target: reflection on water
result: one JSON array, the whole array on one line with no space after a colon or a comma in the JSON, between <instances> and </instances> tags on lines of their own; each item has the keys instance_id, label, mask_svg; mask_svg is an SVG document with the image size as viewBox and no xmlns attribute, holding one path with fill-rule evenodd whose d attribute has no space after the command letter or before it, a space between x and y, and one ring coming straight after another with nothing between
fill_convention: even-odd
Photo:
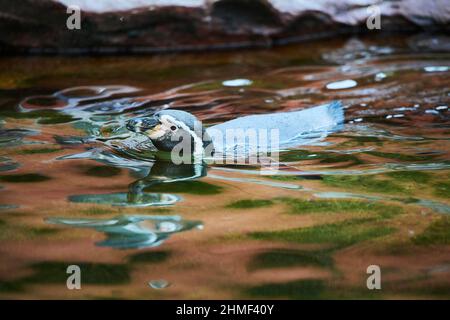
<instances>
[{"instance_id":1,"label":"reflection on water","mask_svg":"<svg viewBox=\"0 0 450 320\"><path fill-rule=\"evenodd\" d=\"M20 166L19 163L13 161L9 159L4 157L0 157L0 172L13 170L18 168Z\"/></svg>"},{"instance_id":2,"label":"reflection on water","mask_svg":"<svg viewBox=\"0 0 450 320\"><path fill-rule=\"evenodd\" d=\"M45 220L49 223L56 224L79 228L90 228L105 234L106 239L95 244L99 246L104 246L121 249L155 247L160 245L173 234L176 233L202 227L202 223L198 221L183 220L180 216L160 216L128 215L126 216L121 216L110 219L78 219L62 218L52 217Z\"/></svg>"},{"instance_id":3,"label":"reflection on water","mask_svg":"<svg viewBox=\"0 0 450 320\"><path fill-rule=\"evenodd\" d=\"M425 278L423 272L447 263L450 162L449 152L450 110L448 36L426 36L374 39L340 39L261 51L156 57L80 58L75 61L66 58L0 60L0 67L7 64L8 82L0 76L0 249L1 253L0 295L24 297L58 296L38 289L19 291L11 287L10 275L19 270L26 273L38 264L62 266L77 259L95 265L111 260L114 267L132 268L133 249L159 247L147 250L133 273L129 291L119 286L119 297L141 297L140 289L144 288L146 297L205 298L310 297L312 292L318 297L374 297L359 287L366 280L355 276L356 269L363 276L367 266L360 261L374 261L390 269L383 291L383 297L412 297L447 296L450 283L434 274ZM208 129L245 116L303 110L341 100L345 116L343 124L320 133L298 136L302 142L283 147L279 154L278 170L271 170L262 163L222 164L203 162L190 165L174 165L166 153L157 151L147 138L127 131L125 124L131 117L148 116L163 109L177 109L193 113ZM107 238L92 250L86 235L71 228L83 228L103 232ZM163 242L174 233L200 227L205 223L205 232L173 235L174 241ZM305 128L305 119L291 119L288 132ZM96 288L89 297L109 294ZM265 116L263 123L270 123L275 117ZM224 283L231 290L223 292Z\"/></svg>"},{"instance_id":4,"label":"reflection on water","mask_svg":"<svg viewBox=\"0 0 450 320\"><path fill-rule=\"evenodd\" d=\"M0 147L4 147L17 146L23 144L32 143L24 140L25 137L38 134L38 132L33 130L19 129L0 129Z\"/></svg>"},{"instance_id":5,"label":"reflection on water","mask_svg":"<svg viewBox=\"0 0 450 320\"><path fill-rule=\"evenodd\" d=\"M124 193L105 194L91 195L77 195L69 196L69 201L80 203L86 203L105 204L117 206L139 206L143 207L150 206L165 206L172 205L180 200L178 196L169 194L149 193L140 192L139 194L131 193L130 194Z\"/></svg>"},{"instance_id":6,"label":"reflection on water","mask_svg":"<svg viewBox=\"0 0 450 320\"><path fill-rule=\"evenodd\" d=\"M150 206L167 206L172 205L181 199L176 195L144 192L146 188L150 188L159 184L171 183L200 178L206 175L206 165L201 163L199 164L183 164L177 165L169 161L165 160L145 162L123 158L115 154L102 150L97 149L82 153L58 158L62 160L69 159L89 159L98 161L111 166L128 168L134 171L137 176L143 177L131 183L128 187L128 193L123 193L87 195L73 195L69 196L69 200L73 202L107 204L119 206L139 206L143 207Z\"/></svg>"},{"instance_id":7,"label":"reflection on water","mask_svg":"<svg viewBox=\"0 0 450 320\"><path fill-rule=\"evenodd\" d=\"M450 206L445 204L430 200L424 199L419 199L415 202L412 203L416 203L422 206L430 208L439 213L446 214L450 214Z\"/></svg>"},{"instance_id":8,"label":"reflection on water","mask_svg":"<svg viewBox=\"0 0 450 320\"><path fill-rule=\"evenodd\" d=\"M137 160L130 159L121 157L115 153L99 148L95 148L81 153L68 155L58 158L60 160L68 160L87 159L94 160L99 162L110 166L126 168L136 172L141 176L147 176L149 172L149 169L153 162L144 162Z\"/></svg>"}]
</instances>

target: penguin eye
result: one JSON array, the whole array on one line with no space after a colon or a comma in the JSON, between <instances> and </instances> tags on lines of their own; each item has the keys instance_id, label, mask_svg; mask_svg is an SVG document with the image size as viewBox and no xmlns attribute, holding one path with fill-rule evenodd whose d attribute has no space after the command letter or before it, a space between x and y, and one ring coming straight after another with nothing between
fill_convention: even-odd
<instances>
[{"instance_id":1,"label":"penguin eye","mask_svg":"<svg viewBox=\"0 0 450 320\"><path fill-rule=\"evenodd\" d=\"M169 128L173 131L176 131L177 129L177 127L173 125Z\"/></svg>"}]
</instances>

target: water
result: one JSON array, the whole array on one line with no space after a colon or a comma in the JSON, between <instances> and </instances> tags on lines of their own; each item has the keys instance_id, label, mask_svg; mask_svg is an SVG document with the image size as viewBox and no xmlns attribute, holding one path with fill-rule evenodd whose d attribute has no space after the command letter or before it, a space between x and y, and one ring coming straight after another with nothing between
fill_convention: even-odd
<instances>
[{"instance_id":1,"label":"water","mask_svg":"<svg viewBox=\"0 0 450 320\"><path fill-rule=\"evenodd\" d=\"M140 57L29 57L0 59L0 213L0 296L6 298L249 298L345 298L450 297L450 278L447 269L450 239L449 202L450 62L448 48L428 45L435 38L449 43L444 35L400 37L334 39L267 50ZM298 110L334 101L341 100L345 109L345 123L340 130L306 141L303 145L280 151L280 167L276 172L260 164L198 164L177 166L162 158L143 137L131 135L124 125L129 118L172 107L191 112L209 126L246 115ZM372 264L380 265L384 276L382 293L366 290L366 268ZM85 280L79 293L65 288L66 267L72 264L80 265Z\"/></svg>"}]
</instances>

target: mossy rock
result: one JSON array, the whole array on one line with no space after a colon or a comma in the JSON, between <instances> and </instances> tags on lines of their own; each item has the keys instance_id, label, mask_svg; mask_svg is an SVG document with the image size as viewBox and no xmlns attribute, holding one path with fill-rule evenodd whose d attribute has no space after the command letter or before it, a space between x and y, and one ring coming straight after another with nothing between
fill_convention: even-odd
<instances>
[{"instance_id":1,"label":"mossy rock","mask_svg":"<svg viewBox=\"0 0 450 320\"><path fill-rule=\"evenodd\" d=\"M263 298L278 298L301 299L317 299L321 297L324 292L326 288L325 284L323 280L309 279L305 280L300 280L288 282L278 283L271 283L254 286L245 290L244 293L252 297Z\"/></svg>"},{"instance_id":2,"label":"mossy rock","mask_svg":"<svg viewBox=\"0 0 450 320\"><path fill-rule=\"evenodd\" d=\"M46 181L51 179L50 177L43 175L35 173L31 173L29 174L24 174L4 175L0 176L0 181L12 183L30 183L41 182Z\"/></svg>"},{"instance_id":3,"label":"mossy rock","mask_svg":"<svg viewBox=\"0 0 450 320\"><path fill-rule=\"evenodd\" d=\"M116 167L106 166L92 166L85 170L84 173L85 175L103 178L106 178L116 176L120 174L121 173L121 169Z\"/></svg>"},{"instance_id":4,"label":"mossy rock","mask_svg":"<svg viewBox=\"0 0 450 320\"><path fill-rule=\"evenodd\" d=\"M290 209L289 214L296 214L325 213L331 214L338 213L351 213L362 214L373 213L377 214L379 218L390 218L399 214L403 213L403 209L401 207L393 205L387 205L382 203L356 200L307 200L291 198L281 198L280 200L288 204Z\"/></svg>"},{"instance_id":5,"label":"mossy rock","mask_svg":"<svg viewBox=\"0 0 450 320\"><path fill-rule=\"evenodd\" d=\"M441 182L434 185L434 194L440 197L442 197L448 199L450 198L450 182Z\"/></svg>"},{"instance_id":6,"label":"mossy rock","mask_svg":"<svg viewBox=\"0 0 450 320\"><path fill-rule=\"evenodd\" d=\"M266 200L258 199L254 200L250 199L242 199L244 200L239 200L231 203L226 206L227 208L238 209L247 209L256 208L267 207L273 205L274 202L270 200Z\"/></svg>"},{"instance_id":7,"label":"mossy rock","mask_svg":"<svg viewBox=\"0 0 450 320\"><path fill-rule=\"evenodd\" d=\"M434 156L426 156L412 155L397 153L391 153L375 151L368 151L364 153L374 156L389 159L408 162L424 161L428 161L433 159L436 157Z\"/></svg>"},{"instance_id":8,"label":"mossy rock","mask_svg":"<svg viewBox=\"0 0 450 320\"><path fill-rule=\"evenodd\" d=\"M396 172L391 172L386 174L386 176L393 178L400 181L412 182L417 183L425 183L429 182L432 176L429 173L421 171L394 171Z\"/></svg>"},{"instance_id":9,"label":"mossy rock","mask_svg":"<svg viewBox=\"0 0 450 320\"><path fill-rule=\"evenodd\" d=\"M372 225L374 219L355 219L337 223L326 224L303 228L298 228L276 231L254 232L249 235L253 238L260 240L281 241L299 243L327 243L331 244L336 248L346 247L356 243L388 235L396 230L393 228L384 226Z\"/></svg>"},{"instance_id":10,"label":"mossy rock","mask_svg":"<svg viewBox=\"0 0 450 320\"><path fill-rule=\"evenodd\" d=\"M181 182L168 183L156 185L150 187L145 189L146 192L176 193L185 193L197 195L212 195L221 193L223 188L222 187L211 184L201 181L179 181Z\"/></svg>"},{"instance_id":11,"label":"mossy rock","mask_svg":"<svg viewBox=\"0 0 450 320\"><path fill-rule=\"evenodd\" d=\"M413 243L420 245L446 245L450 244L450 217L444 216L438 220L431 223L423 232L412 239Z\"/></svg>"},{"instance_id":12,"label":"mossy rock","mask_svg":"<svg viewBox=\"0 0 450 320\"><path fill-rule=\"evenodd\" d=\"M295 267L304 266L311 266L329 268L333 266L333 261L330 250L312 250L310 251L306 250L284 249L275 249L260 253L259 253L251 259L248 268L250 270Z\"/></svg>"},{"instance_id":13,"label":"mossy rock","mask_svg":"<svg viewBox=\"0 0 450 320\"><path fill-rule=\"evenodd\" d=\"M378 179L374 176L370 175L327 175L323 177L323 183L329 186L347 189L355 189L378 193L404 193L407 191L404 187L397 183L393 181L384 179L385 180Z\"/></svg>"},{"instance_id":14,"label":"mossy rock","mask_svg":"<svg viewBox=\"0 0 450 320\"><path fill-rule=\"evenodd\" d=\"M172 254L172 252L168 251L148 251L150 252L145 252L132 255L129 259L130 263L134 263L153 264L165 262L168 258L169 259Z\"/></svg>"}]
</instances>

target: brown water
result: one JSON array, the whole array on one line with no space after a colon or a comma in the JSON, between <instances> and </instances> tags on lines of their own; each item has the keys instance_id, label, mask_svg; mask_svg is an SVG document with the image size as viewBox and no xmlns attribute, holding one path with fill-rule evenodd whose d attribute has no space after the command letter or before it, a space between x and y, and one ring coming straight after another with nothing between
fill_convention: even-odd
<instances>
[{"instance_id":1,"label":"brown water","mask_svg":"<svg viewBox=\"0 0 450 320\"><path fill-rule=\"evenodd\" d=\"M0 58L0 92L0 298L136 298L140 299L199 298L448 298L450 294L450 166L449 143L450 65L449 38L437 35L399 37L335 39L267 50L140 57L42 57ZM125 149L124 121L131 116L168 107L189 111L208 124L215 124L244 115L296 110L340 99L345 107L345 127L318 142L280 152L281 171L274 175L261 175L258 165L177 166ZM367 266L379 265L382 272L382 290L367 290ZM71 264L80 265L82 290L67 290L67 268Z\"/></svg>"}]
</instances>

